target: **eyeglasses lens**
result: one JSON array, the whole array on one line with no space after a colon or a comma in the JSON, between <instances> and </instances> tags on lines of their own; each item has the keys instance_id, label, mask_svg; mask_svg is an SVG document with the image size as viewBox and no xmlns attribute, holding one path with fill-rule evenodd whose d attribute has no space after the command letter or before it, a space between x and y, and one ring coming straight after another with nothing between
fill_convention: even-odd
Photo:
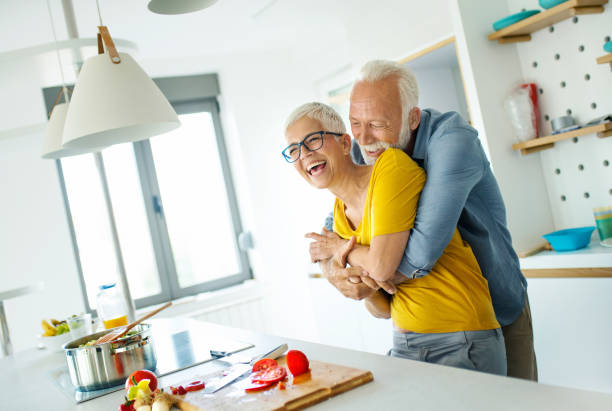
<instances>
[{"instance_id":1,"label":"eyeglasses lens","mask_svg":"<svg viewBox=\"0 0 612 411\"><path fill-rule=\"evenodd\" d=\"M309 151L314 151L318 150L322 147L323 143L323 133L316 133L318 134L311 135L307 137L301 142L298 144L293 144L286 148L283 152L283 154L288 161L293 162L297 161L300 157L301 153L301 146L303 146Z\"/></svg>"}]
</instances>

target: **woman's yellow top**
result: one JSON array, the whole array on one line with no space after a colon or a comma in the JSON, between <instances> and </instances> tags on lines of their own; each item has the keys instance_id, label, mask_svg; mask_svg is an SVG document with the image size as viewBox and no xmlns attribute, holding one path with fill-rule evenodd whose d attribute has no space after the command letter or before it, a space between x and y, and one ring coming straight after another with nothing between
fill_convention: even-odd
<instances>
[{"instance_id":1,"label":"woman's yellow top","mask_svg":"<svg viewBox=\"0 0 612 411\"><path fill-rule=\"evenodd\" d=\"M421 333L436 333L493 329L499 327L491 302L487 281L482 275L470 246L463 240L456 228L452 239L428 275L415 279L410 279L400 285L391 300L391 315L395 325L405 330ZM345 214L345 204L336 198L334 209L334 231L343 238L348 239L354 235L358 244L369 245L373 236L408 231L413 228L420 194L425 184L426 178L425 172L401 150L389 148L379 157L374 165L370 179L362 220L357 228L353 230Z\"/></svg>"}]
</instances>

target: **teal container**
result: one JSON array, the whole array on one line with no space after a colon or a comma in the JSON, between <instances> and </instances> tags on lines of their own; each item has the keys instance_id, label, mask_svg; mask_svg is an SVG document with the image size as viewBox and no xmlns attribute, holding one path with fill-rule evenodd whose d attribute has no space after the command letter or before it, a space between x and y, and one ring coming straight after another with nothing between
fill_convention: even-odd
<instances>
[{"instance_id":1,"label":"teal container","mask_svg":"<svg viewBox=\"0 0 612 411\"><path fill-rule=\"evenodd\" d=\"M503 18L493 23L493 30L497 31L509 26L522 20L532 16L533 15L540 13L540 10L528 10L520 12Z\"/></svg>"},{"instance_id":2,"label":"teal container","mask_svg":"<svg viewBox=\"0 0 612 411\"><path fill-rule=\"evenodd\" d=\"M602 245L612 247L612 206L608 206L606 207L602 207L594 208L593 211L597 229L600 239Z\"/></svg>"},{"instance_id":3,"label":"teal container","mask_svg":"<svg viewBox=\"0 0 612 411\"><path fill-rule=\"evenodd\" d=\"M585 247L589 244L591 236L595 228L594 226L587 226L589 227L584 227L561 230L550 233L543 236L551 245L555 251L570 251L580 249Z\"/></svg>"}]
</instances>

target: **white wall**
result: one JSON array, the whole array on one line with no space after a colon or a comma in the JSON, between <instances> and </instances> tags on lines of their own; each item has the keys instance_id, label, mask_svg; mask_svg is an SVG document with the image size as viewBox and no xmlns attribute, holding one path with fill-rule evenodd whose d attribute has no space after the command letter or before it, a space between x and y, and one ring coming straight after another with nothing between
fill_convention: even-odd
<instances>
[{"instance_id":1,"label":"white wall","mask_svg":"<svg viewBox=\"0 0 612 411\"><path fill-rule=\"evenodd\" d=\"M413 70L419 85L419 106L422 108L433 108L441 112L451 111L455 111L462 115L463 118L469 121L469 115L461 82L457 83L458 76L457 75L458 70L452 67L444 67Z\"/></svg>"},{"instance_id":2,"label":"white wall","mask_svg":"<svg viewBox=\"0 0 612 411\"><path fill-rule=\"evenodd\" d=\"M81 291L75 275L76 271L71 242L54 162L41 160L38 156L41 146L42 136L40 132L15 138L0 140L0 161L2 168L0 175L0 185L2 192L0 219L0 291L32 285L43 282L45 290L6 301L5 308L14 349L19 350L36 344L36 335L41 333L40 320L51 317L61 319L83 310Z\"/></svg>"}]
</instances>

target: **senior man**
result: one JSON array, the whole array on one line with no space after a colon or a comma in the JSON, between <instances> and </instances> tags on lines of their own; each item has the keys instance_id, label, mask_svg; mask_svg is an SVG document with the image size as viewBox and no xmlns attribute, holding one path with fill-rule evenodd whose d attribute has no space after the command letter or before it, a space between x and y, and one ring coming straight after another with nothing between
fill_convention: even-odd
<instances>
[{"instance_id":1,"label":"senior man","mask_svg":"<svg viewBox=\"0 0 612 411\"><path fill-rule=\"evenodd\" d=\"M414 75L406 68L394 62L378 60L365 63L351 93L349 119L353 135L358 144L353 143L352 154L356 164L373 164L388 146L401 148L426 171L427 181L421 194L415 222L395 282L426 276L448 245L456 226L472 248L483 274L487 279L497 320L502 326L506 348L508 376L537 381L537 368L533 343L532 321L526 289L527 283L520 270L518 258L512 247L511 237L506 225L505 206L498 186L475 130L455 112L441 113L435 110L418 108L418 86ZM311 244L312 259L321 262L322 271L333 285L346 296L355 299L362 299L370 295L379 284L375 283L358 267L340 267L329 255L329 249L342 246L344 241L332 233L331 221L328 217L323 235L309 236L317 241ZM392 286L381 284L387 290L394 291Z\"/></svg>"}]
</instances>

